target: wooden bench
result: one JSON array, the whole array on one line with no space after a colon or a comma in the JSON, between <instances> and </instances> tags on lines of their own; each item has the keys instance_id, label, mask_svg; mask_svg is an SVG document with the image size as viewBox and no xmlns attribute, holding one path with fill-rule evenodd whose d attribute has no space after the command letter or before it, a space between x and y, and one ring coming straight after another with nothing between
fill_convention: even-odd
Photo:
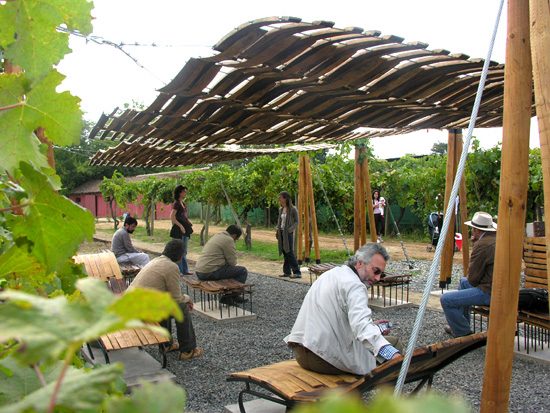
<instances>
[{"instance_id":1,"label":"wooden bench","mask_svg":"<svg viewBox=\"0 0 550 413\"><path fill-rule=\"evenodd\" d=\"M196 301L196 294L199 294L200 307L203 312L219 308L220 314L220 318L223 318L223 306L220 302L221 297L225 295L238 294L245 298L245 294L249 296L250 313L252 313L252 296L253 292L252 288L255 284L243 284L233 279L226 279L215 281L204 281L198 280L194 274L186 275L181 275L185 282L187 287L187 291L189 294L189 289L193 290L193 301ZM231 317L231 310L229 305L226 305L227 317ZM238 315L238 307L235 305L235 315ZM243 304L242 308L243 316L245 313L245 305Z\"/></svg>"},{"instance_id":2,"label":"wooden bench","mask_svg":"<svg viewBox=\"0 0 550 413\"><path fill-rule=\"evenodd\" d=\"M243 400L243 395L247 394L284 405L291 410L296 404L315 402L323 399L327 391L336 389L345 392L366 392L382 385L396 385L402 363L403 357L384 363L365 376L349 374L339 375L327 375L317 373L301 368L295 360L290 360L241 372L230 374L226 381L237 381L245 383L245 388L239 393L238 400L240 411L245 412ZM488 333L484 332L418 348L414 351L405 382L410 383L419 382L412 394L418 391L425 385L431 387L435 373L469 352L485 345ZM256 390L256 387L267 390L270 394Z\"/></svg>"},{"instance_id":3,"label":"wooden bench","mask_svg":"<svg viewBox=\"0 0 550 413\"><path fill-rule=\"evenodd\" d=\"M371 289L371 299L375 299L375 288L376 290L376 298L383 297L383 307L389 306L398 305L399 289L401 293L401 302L404 303L409 301L409 286L412 276L413 275L398 275L385 273L387 274ZM339 265L331 262L329 263L309 265L308 269L310 274L310 286L313 281L312 279L313 275L317 278L325 272L339 266ZM392 297L392 290L395 290L395 294ZM388 297L389 303L385 302ZM396 304L392 304L394 299ZM386 294L388 290L390 294Z\"/></svg>"},{"instance_id":4,"label":"wooden bench","mask_svg":"<svg viewBox=\"0 0 550 413\"><path fill-rule=\"evenodd\" d=\"M102 336L98 339L98 343L103 353L106 363L110 363L108 352L111 351L132 348L142 348L149 345L158 345L163 358L162 368L166 368L167 364L166 345L170 340L163 336L145 328L133 328L112 333ZM110 290L116 294L122 294L127 288L127 283L122 275L116 258L111 251L101 252L102 253L76 255L73 259L75 263L83 264L89 277L95 278L105 282ZM93 360L94 358L93 351L88 343L88 350ZM159 326L158 322L150 324Z\"/></svg>"},{"instance_id":5,"label":"wooden bench","mask_svg":"<svg viewBox=\"0 0 550 413\"><path fill-rule=\"evenodd\" d=\"M139 265L130 263L119 263L118 264L123 278L128 287L135 277L141 270L143 267ZM102 253L112 253L111 250L102 250Z\"/></svg>"},{"instance_id":6,"label":"wooden bench","mask_svg":"<svg viewBox=\"0 0 550 413\"><path fill-rule=\"evenodd\" d=\"M548 289L547 269L546 258L546 237L525 237L524 241L523 256L525 267L524 271L525 277L524 288L537 288ZM537 346L550 348L550 321L548 313L536 313L525 311L518 311L516 327L517 347L519 351L521 347L521 337L518 333L523 324L523 342L525 350L529 354L531 347L537 352ZM473 331L477 331L476 324L476 314L480 323L480 330L483 330L483 323L484 319L488 330L488 322L490 314L490 307L484 306L475 306L471 308L473 320Z\"/></svg>"}]
</instances>

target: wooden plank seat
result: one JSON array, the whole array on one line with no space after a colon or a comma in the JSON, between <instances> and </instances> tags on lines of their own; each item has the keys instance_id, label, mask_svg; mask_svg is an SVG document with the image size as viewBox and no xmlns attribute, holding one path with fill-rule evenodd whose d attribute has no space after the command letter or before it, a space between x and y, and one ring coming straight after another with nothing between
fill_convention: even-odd
<instances>
[{"instance_id":1,"label":"wooden plank seat","mask_svg":"<svg viewBox=\"0 0 550 413\"><path fill-rule=\"evenodd\" d=\"M548 313L536 313L525 311L518 311L516 322L516 328L517 350L521 351L521 344L523 338L523 347L529 355L531 348L536 352L537 346L550 348L550 319ZM479 321L479 331L483 330L483 322L486 321L486 330L488 328L490 313L490 307L486 306L475 306L470 308L473 320L472 325L474 333L478 329L476 317ZM523 328L523 335L518 334L522 326Z\"/></svg>"},{"instance_id":2,"label":"wooden plank seat","mask_svg":"<svg viewBox=\"0 0 550 413\"><path fill-rule=\"evenodd\" d=\"M106 363L110 363L108 352L117 350L137 347L141 349L145 346L150 345L159 345L159 349L162 355L163 361L162 367L166 369L167 363L166 346L170 341L168 338L144 328L133 328L112 333L102 336L97 341L103 353ZM95 278L105 282L108 288L115 294L121 294L127 289L128 285L122 275L116 258L110 250L95 254L84 254L73 257L74 262L78 264L83 264L89 277ZM88 343L88 350L93 360L95 358L91 347ZM149 324L159 326L158 322Z\"/></svg>"},{"instance_id":3,"label":"wooden plank seat","mask_svg":"<svg viewBox=\"0 0 550 413\"><path fill-rule=\"evenodd\" d=\"M226 279L215 281L201 281L193 274L181 275L185 282L187 287L187 291L189 294L189 289L193 290L193 301L196 301L196 293L199 294L200 307L202 311L213 310L219 308L220 314L220 318L223 318L223 305L219 302L223 295L233 295L238 294L245 298L245 294L249 296L250 311L252 314L252 297L254 284L244 284L239 282L234 279ZM230 306L227 304L228 317L231 317ZM245 315L245 306L243 303L242 310ZM237 307L235 313L238 314Z\"/></svg>"},{"instance_id":4,"label":"wooden plank seat","mask_svg":"<svg viewBox=\"0 0 550 413\"><path fill-rule=\"evenodd\" d=\"M126 285L129 286L135 277L141 270L143 267L139 265L130 263L118 263L118 264ZM110 253L110 250L102 250L102 253Z\"/></svg>"},{"instance_id":5,"label":"wooden plank seat","mask_svg":"<svg viewBox=\"0 0 550 413\"><path fill-rule=\"evenodd\" d=\"M313 277L314 275L316 280L320 275L327 271L336 267L340 265L330 262L329 263L315 264L310 265L308 266L308 270L310 277L310 286L313 282Z\"/></svg>"},{"instance_id":6,"label":"wooden plank seat","mask_svg":"<svg viewBox=\"0 0 550 413\"><path fill-rule=\"evenodd\" d=\"M548 289L547 267L546 258L546 237L525 237L524 242L523 259L525 266L524 272L525 276L524 288L537 288Z\"/></svg>"},{"instance_id":7,"label":"wooden plank seat","mask_svg":"<svg viewBox=\"0 0 550 413\"><path fill-rule=\"evenodd\" d=\"M349 374L339 375L327 375L317 373L301 368L295 360L290 360L241 372L231 373L226 381L237 381L245 383L245 388L239 393L238 400L240 411L245 412L243 400L243 395L248 394L292 408L299 403L315 402L323 399L326 391L336 389L345 392L366 392L382 385L396 385L402 363L403 357L382 364L365 376ZM405 382L410 383L419 382L413 393L421 389L425 385L431 387L435 373L469 352L485 345L487 338L487 333L483 332L438 343L416 349L413 354ZM257 390L256 387L266 390L271 394Z\"/></svg>"}]
</instances>

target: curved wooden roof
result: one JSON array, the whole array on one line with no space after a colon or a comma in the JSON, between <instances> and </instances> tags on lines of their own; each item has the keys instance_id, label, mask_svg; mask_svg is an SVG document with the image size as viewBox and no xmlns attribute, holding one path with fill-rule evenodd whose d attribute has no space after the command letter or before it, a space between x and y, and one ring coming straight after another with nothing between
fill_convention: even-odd
<instances>
[{"instance_id":1,"label":"curved wooden roof","mask_svg":"<svg viewBox=\"0 0 550 413\"><path fill-rule=\"evenodd\" d=\"M355 27L335 29L332 22L320 21L308 23L292 17L271 17L245 23L224 37L213 47L218 53L210 57L190 59L175 78L160 91L158 98L144 111L127 110L120 114L103 115L89 136L155 147L183 144L188 151L224 144L248 145L333 142L340 142L370 137L393 135L426 128L445 129L465 128L468 124L484 61L444 50L427 50L428 45L420 42L403 43L403 38L393 35L383 36L377 31L368 31ZM491 62L476 127L495 127L502 126L504 65Z\"/></svg>"}]
</instances>

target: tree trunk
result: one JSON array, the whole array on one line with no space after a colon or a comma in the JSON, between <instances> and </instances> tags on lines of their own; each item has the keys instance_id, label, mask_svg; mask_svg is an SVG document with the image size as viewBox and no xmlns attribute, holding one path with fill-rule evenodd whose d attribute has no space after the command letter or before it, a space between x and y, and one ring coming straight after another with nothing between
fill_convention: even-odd
<instances>
[{"instance_id":1,"label":"tree trunk","mask_svg":"<svg viewBox=\"0 0 550 413\"><path fill-rule=\"evenodd\" d=\"M246 231L245 236L245 243L248 250L250 250L252 249L251 240L251 233L252 225L249 223L247 223Z\"/></svg>"}]
</instances>

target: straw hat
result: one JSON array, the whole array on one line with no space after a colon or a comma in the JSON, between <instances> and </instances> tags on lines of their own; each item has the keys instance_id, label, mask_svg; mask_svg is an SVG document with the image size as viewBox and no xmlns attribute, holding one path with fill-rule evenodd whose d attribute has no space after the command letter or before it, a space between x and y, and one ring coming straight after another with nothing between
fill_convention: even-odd
<instances>
[{"instance_id":1,"label":"straw hat","mask_svg":"<svg viewBox=\"0 0 550 413\"><path fill-rule=\"evenodd\" d=\"M479 229L483 231L491 231L493 232L497 230L497 224L493 222L493 219L491 215L485 212L476 212L472 220L464 223L467 225Z\"/></svg>"}]
</instances>

